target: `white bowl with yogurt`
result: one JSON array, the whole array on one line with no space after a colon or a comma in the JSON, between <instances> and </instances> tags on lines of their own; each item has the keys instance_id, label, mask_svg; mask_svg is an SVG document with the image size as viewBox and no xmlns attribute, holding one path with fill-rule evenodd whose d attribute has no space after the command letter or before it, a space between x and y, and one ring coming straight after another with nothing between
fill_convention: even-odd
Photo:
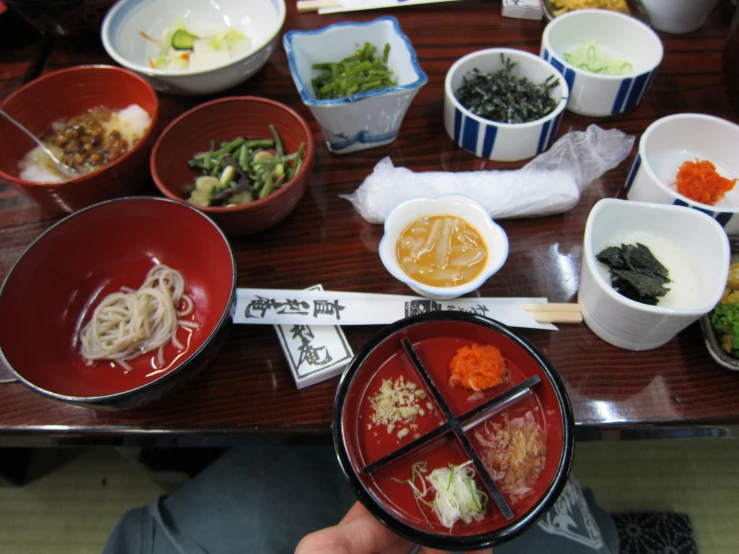
<instances>
[{"instance_id":1,"label":"white bowl with yogurt","mask_svg":"<svg viewBox=\"0 0 739 554\"><path fill-rule=\"evenodd\" d=\"M286 17L286 8L284 0L153 0L119 0L110 10L104 19L101 31L101 38L107 53L119 64L141 75L158 91L182 95L203 95L223 91L245 81L263 67L273 52ZM176 68L170 64L165 68L159 68L154 62L163 54L162 47L154 42L172 36L167 30L180 25L199 38L209 52L200 52L201 48L193 48L191 59L195 62L186 68ZM217 45L217 39L230 30L244 36L243 44L233 44L229 50Z\"/></svg>"},{"instance_id":2,"label":"white bowl with yogurt","mask_svg":"<svg viewBox=\"0 0 739 554\"><path fill-rule=\"evenodd\" d=\"M610 344L629 350L647 350L660 347L689 325L711 310L718 302L724 289L730 262L730 254L728 238L719 224L712 218L696 210L687 210L682 207L604 198L594 206L588 218L585 231L580 288L578 297L584 321L595 334ZM608 267L595 258L606 247L642 243L668 270L671 282L665 286L671 290L654 305L644 304L627 298L612 287Z\"/></svg>"}]
</instances>

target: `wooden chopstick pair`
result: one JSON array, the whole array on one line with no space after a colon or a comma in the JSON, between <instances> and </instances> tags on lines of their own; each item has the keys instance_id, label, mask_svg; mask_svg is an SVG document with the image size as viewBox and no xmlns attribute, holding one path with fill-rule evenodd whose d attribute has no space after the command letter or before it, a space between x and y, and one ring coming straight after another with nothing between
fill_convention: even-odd
<instances>
[{"instance_id":1,"label":"wooden chopstick pair","mask_svg":"<svg viewBox=\"0 0 739 554\"><path fill-rule=\"evenodd\" d=\"M583 322L579 304L575 303L535 303L533 304L521 304L522 308L534 318L538 323L579 323Z\"/></svg>"},{"instance_id":2,"label":"wooden chopstick pair","mask_svg":"<svg viewBox=\"0 0 739 554\"><path fill-rule=\"evenodd\" d=\"M297 0L297 8L299 13L314 11L324 8L328 8L341 7L342 5L339 0Z\"/></svg>"}]
</instances>

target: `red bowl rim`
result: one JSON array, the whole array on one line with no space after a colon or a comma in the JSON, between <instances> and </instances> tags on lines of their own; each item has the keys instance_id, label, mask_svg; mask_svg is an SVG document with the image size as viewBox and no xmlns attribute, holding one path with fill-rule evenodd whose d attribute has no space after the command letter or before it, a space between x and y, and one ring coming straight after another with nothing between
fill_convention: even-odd
<instances>
[{"instance_id":1,"label":"red bowl rim","mask_svg":"<svg viewBox=\"0 0 739 554\"><path fill-rule=\"evenodd\" d=\"M154 113L150 115L152 121L145 133L135 145L114 161L90 173L77 177L49 183L36 182L24 180L6 173L0 168L0 178L12 183L28 187L58 187L64 185L74 185L85 182L92 178L96 177L102 172L113 168L120 164L138 150L144 147L151 135L158 119L159 107L159 99L153 88L146 80L130 70L106 64L87 64L59 70L47 73L27 83L0 102L0 110L11 101L23 95L32 86L64 73L69 73L102 69L107 71L112 70L126 75L130 78L144 85L155 101Z\"/></svg>"},{"instance_id":2,"label":"red bowl rim","mask_svg":"<svg viewBox=\"0 0 739 554\"><path fill-rule=\"evenodd\" d=\"M288 189L292 188L304 175L306 171L310 170L310 163L303 163L297 175L273 193L261 199L245 204L233 207L217 207L195 206L182 197L174 194L163 184L156 170L156 161L161 144L168 133L183 120L196 112L218 104L230 102L251 102L269 104L279 107L294 117L299 123L307 137L304 159L313 157L314 151L314 143L311 131L305 120L293 109L286 105L271 99L254 96L229 96L200 104L177 117L164 129L158 138L152 150L150 158L150 172L155 185L162 194L170 199L186 203L205 213L217 214L222 213L230 213L265 204L269 201L280 196Z\"/></svg>"},{"instance_id":3,"label":"red bowl rim","mask_svg":"<svg viewBox=\"0 0 739 554\"><path fill-rule=\"evenodd\" d=\"M154 385L169 381L177 374L179 370L190 363L208 346L231 317L235 302L238 275L236 261L234 255L227 238L221 229L209 218L188 204L158 197L146 196L128 196L103 201L81 209L67 216L55 223L35 239L24 251L12 266L0 288L0 297L3 294L5 287L17 265L32 248L48 234L71 218L79 216L85 212L113 202L144 201L164 202L183 206L195 212L213 226L228 247L232 268L232 286L228 304L211 334L204 340L202 344L169 371L154 379L135 388L111 394L99 396L76 396L63 394L48 390L28 380L13 367L0 347L0 359L15 378L37 392L54 399L79 405L93 405L114 400L119 400L136 394Z\"/></svg>"}]
</instances>

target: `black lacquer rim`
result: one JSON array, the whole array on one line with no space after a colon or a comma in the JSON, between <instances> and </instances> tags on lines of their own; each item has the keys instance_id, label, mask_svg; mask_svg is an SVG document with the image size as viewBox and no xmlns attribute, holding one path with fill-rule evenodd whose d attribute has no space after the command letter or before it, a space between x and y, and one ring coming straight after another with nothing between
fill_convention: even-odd
<instances>
[{"instance_id":1,"label":"black lacquer rim","mask_svg":"<svg viewBox=\"0 0 739 554\"><path fill-rule=\"evenodd\" d=\"M574 418L564 384L552 365L528 339L518 336L506 326L487 317L464 312L439 311L422 314L398 321L385 327L366 342L355 356L342 376L336 394L332 417L332 432L336 454L342 470L359 500L381 523L402 537L418 544L444 550L471 550L491 547L508 541L519 535L536 523L541 516L556 502L565 486L570 473L574 456ZM433 321L460 321L484 326L502 334L517 343L535 360L545 373L555 393L562 418L563 445L558 467L554 477L539 501L525 514L511 523L495 531L478 535L458 536L443 535L422 530L402 522L388 511L369 491L358 476L360 469L352 466L343 438L342 414L347 394L353 378L370 354L388 338L398 332L416 325Z\"/></svg>"}]
</instances>

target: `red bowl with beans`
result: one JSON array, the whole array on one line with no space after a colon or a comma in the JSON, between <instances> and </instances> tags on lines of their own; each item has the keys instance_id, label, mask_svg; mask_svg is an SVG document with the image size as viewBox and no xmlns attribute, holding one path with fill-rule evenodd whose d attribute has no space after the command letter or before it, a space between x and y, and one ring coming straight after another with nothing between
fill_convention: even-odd
<instances>
[{"instance_id":1,"label":"red bowl with beans","mask_svg":"<svg viewBox=\"0 0 739 554\"><path fill-rule=\"evenodd\" d=\"M20 89L0 103L0 108L45 141L52 140L53 128L76 118L81 135L71 144L65 144L63 151L73 157L78 154L94 155L97 164L93 170L78 177L57 182L35 182L21 178L20 162L35 146L32 140L5 118L0 117L0 182L9 184L21 193L52 211L70 213L99 202L136 193L147 181L147 162L157 124L159 103L155 91L144 79L130 71L112 66L96 65L75 67L43 75ZM149 114L151 122L141 136L122 147L119 137L96 137L93 129L79 125L79 118L90 119L90 113L101 109L115 112L132 105L138 105Z\"/></svg>"},{"instance_id":2,"label":"red bowl with beans","mask_svg":"<svg viewBox=\"0 0 739 554\"><path fill-rule=\"evenodd\" d=\"M233 207L193 206L210 216L227 235L235 236L255 234L278 224L292 213L306 191L311 170L315 147L310 128L303 118L286 105L266 98L244 96L222 98L200 105L177 118L164 130L152 150L150 168L155 184L166 197L186 202L190 195L186 187L194 182L201 173L187 164L197 153L208 151L212 144L216 146L240 137L250 140L273 138L269 126L274 125L282 141L286 153L295 153L304 142L301 166L294 176L264 198Z\"/></svg>"}]
</instances>

